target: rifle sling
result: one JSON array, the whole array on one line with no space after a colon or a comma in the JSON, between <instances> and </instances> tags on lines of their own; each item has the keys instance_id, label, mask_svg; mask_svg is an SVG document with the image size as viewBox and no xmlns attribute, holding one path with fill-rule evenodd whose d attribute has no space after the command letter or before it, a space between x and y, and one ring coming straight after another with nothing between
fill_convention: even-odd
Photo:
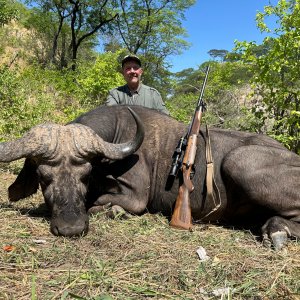
<instances>
[{"instance_id":1,"label":"rifle sling","mask_svg":"<svg viewBox=\"0 0 300 300\"><path fill-rule=\"evenodd\" d=\"M207 201L208 201L214 204L214 208L203 217L200 219L203 219L215 212L217 210L218 210L221 205L221 200L220 193L215 181L214 176L214 169L212 153L211 148L210 137L208 127L206 124L206 161L207 167L206 180L207 192L206 197Z\"/></svg>"}]
</instances>

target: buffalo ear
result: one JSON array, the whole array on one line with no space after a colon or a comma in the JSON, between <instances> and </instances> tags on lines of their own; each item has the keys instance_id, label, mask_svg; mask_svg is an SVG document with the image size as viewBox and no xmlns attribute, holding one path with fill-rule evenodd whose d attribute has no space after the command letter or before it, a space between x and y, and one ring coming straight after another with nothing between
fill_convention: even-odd
<instances>
[{"instance_id":1,"label":"buffalo ear","mask_svg":"<svg viewBox=\"0 0 300 300\"><path fill-rule=\"evenodd\" d=\"M39 185L38 176L36 172L37 166L31 159L27 158L26 159L22 169L13 184L10 185L8 189L8 196L10 201L17 201L21 199L25 198L35 193L38 189Z\"/></svg>"}]
</instances>

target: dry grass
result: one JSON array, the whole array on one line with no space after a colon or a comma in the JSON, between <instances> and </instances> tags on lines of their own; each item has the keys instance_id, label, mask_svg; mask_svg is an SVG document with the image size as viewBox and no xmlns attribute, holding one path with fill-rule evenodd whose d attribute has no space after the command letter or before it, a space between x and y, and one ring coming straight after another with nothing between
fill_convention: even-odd
<instances>
[{"instance_id":1,"label":"dry grass","mask_svg":"<svg viewBox=\"0 0 300 300\"><path fill-rule=\"evenodd\" d=\"M166 219L159 215L146 215L125 220L111 220L100 214L91 217L90 230L87 236L76 239L67 239L50 235L47 214L40 194L15 204L8 203L6 189L13 181L15 176L5 171L0 173L0 238L1 242L0 269L0 299L107 299L205 299L251 299L255 300L278 299L300 299L300 243L292 240L285 249L277 253L262 247L255 237L248 231L239 231L210 225L206 226L197 225L193 232L178 231L170 228ZM200 261L196 251L200 246L204 247L210 259L204 262ZM12 251L7 251L6 246L13 246Z\"/></svg>"}]
</instances>

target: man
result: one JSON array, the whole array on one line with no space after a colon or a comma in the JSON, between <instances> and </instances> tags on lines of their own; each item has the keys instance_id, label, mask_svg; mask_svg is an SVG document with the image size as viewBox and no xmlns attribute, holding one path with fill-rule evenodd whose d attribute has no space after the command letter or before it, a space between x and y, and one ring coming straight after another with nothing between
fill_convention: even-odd
<instances>
[{"instance_id":1,"label":"man","mask_svg":"<svg viewBox=\"0 0 300 300\"><path fill-rule=\"evenodd\" d=\"M109 93L106 103L108 106L120 104L137 105L143 106L155 109L164 113L169 114L160 94L157 90L151 87L145 85L141 83L141 78L143 71L140 59L134 55L126 55L122 61L122 73L127 84L113 89Z\"/></svg>"}]
</instances>

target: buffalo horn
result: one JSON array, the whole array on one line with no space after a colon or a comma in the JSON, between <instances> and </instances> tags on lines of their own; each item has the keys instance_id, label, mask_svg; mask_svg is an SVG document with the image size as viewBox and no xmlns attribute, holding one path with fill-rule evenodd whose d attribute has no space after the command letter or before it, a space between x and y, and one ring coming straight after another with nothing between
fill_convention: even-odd
<instances>
[{"instance_id":1,"label":"buffalo horn","mask_svg":"<svg viewBox=\"0 0 300 300\"><path fill-rule=\"evenodd\" d=\"M43 156L49 150L49 146L52 139L53 130L56 125L51 123L48 123L35 126L22 137L13 141L5 142L0 143L0 162L9 162L25 157L32 157Z\"/></svg>"},{"instance_id":2,"label":"buffalo horn","mask_svg":"<svg viewBox=\"0 0 300 300\"><path fill-rule=\"evenodd\" d=\"M115 160L119 160L124 158L134 153L141 145L143 141L144 137L144 127L142 122L138 115L130 108L128 107L130 112L134 118L137 126L136 131L135 137L130 141L123 143L117 144L106 142L100 137L91 129L85 126L85 133L82 132L80 135L85 137L84 141L80 139L76 139L76 144L78 153L83 157L94 156L98 155L110 159ZM75 124L80 126L83 131L83 125L79 124ZM86 144L81 144L82 141Z\"/></svg>"}]
</instances>

